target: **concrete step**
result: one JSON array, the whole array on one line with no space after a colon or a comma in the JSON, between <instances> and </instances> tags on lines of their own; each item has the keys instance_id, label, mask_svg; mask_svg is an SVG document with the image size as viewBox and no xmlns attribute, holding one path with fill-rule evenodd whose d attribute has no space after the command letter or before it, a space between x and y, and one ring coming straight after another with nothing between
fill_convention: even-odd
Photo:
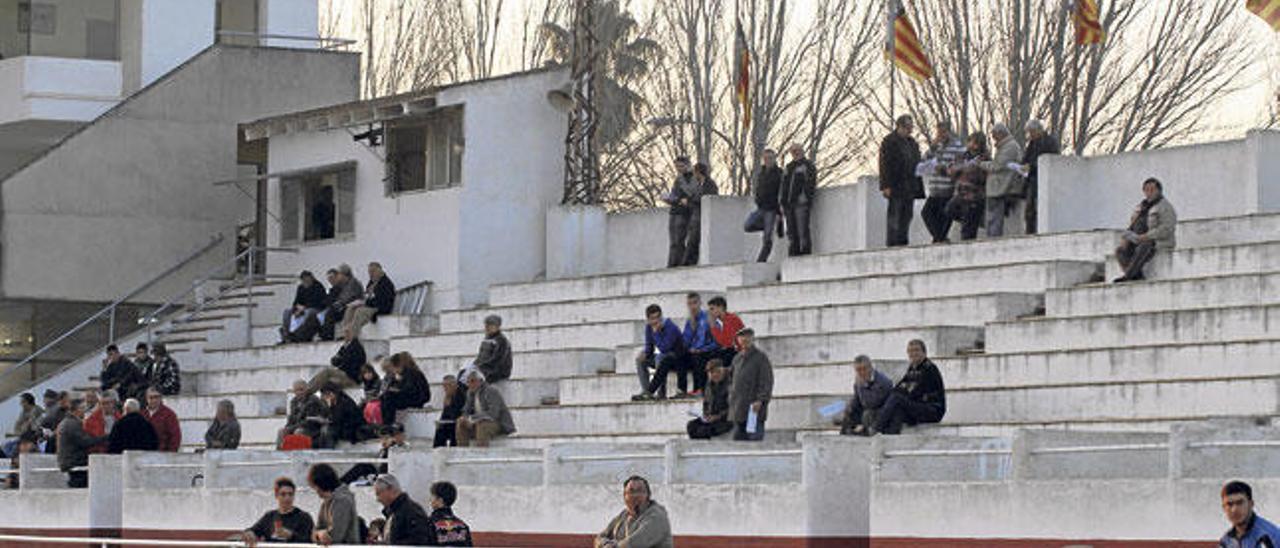
<instances>
[{"instance_id":1,"label":"concrete step","mask_svg":"<svg viewBox=\"0 0 1280 548\"><path fill-rule=\"evenodd\" d=\"M793 258L787 258L782 267L782 281L789 282L838 279L867 275L903 273L966 267L993 266L1015 262L1065 260L1098 262L1113 252L1117 244L1118 232L1110 230L1091 231L1001 238L992 240L979 240L942 245L922 245L893 249L883 249Z\"/></svg>"},{"instance_id":2,"label":"concrete step","mask_svg":"<svg viewBox=\"0 0 1280 548\"><path fill-rule=\"evenodd\" d=\"M528 408L512 408L513 419L520 434L531 436L578 436L603 433L647 434L682 433L690 417L685 411L701 407L696 400L669 401L636 403L630 402L593 405ZM840 396L820 395L807 395L796 397L781 397L771 400L766 426L771 428L792 429L815 425L823 422L816 409Z\"/></svg>"},{"instance_id":3,"label":"concrete step","mask_svg":"<svg viewBox=\"0 0 1280 548\"><path fill-rule=\"evenodd\" d=\"M1262 273L1238 274L1120 284L1095 284L1064 289L1050 289L1045 296L1046 316L1053 317L1089 316L1116 313L1130 313L1215 307L1280 303L1280 271Z\"/></svg>"},{"instance_id":4,"label":"concrete step","mask_svg":"<svg viewBox=\"0 0 1280 548\"><path fill-rule=\"evenodd\" d=\"M757 346L765 352L775 366L798 364L818 364L850 362L857 354L866 354L874 358L903 359L908 341L918 339L923 340L932 356L952 356L959 350L973 347L983 340L982 328L959 326L926 326L909 328L865 330L802 335L764 336L757 332ZM643 349L642 344L617 349L615 361L617 374L635 374L635 358Z\"/></svg>"},{"instance_id":5,"label":"concrete step","mask_svg":"<svg viewBox=\"0 0 1280 548\"><path fill-rule=\"evenodd\" d=\"M1235 274L1280 271L1280 241L1249 243L1211 247L1179 248L1169 252L1158 253L1147 266L1145 272L1147 279L1176 279ZM1107 279L1112 280L1123 274L1112 255L1107 261Z\"/></svg>"},{"instance_id":6,"label":"concrete step","mask_svg":"<svg viewBox=\"0 0 1280 548\"><path fill-rule=\"evenodd\" d=\"M612 349L618 346L633 344L644 341L644 320L605 322L590 324L514 329L505 331L514 352L584 348ZM396 352L407 351L416 356L476 356L484 335L477 333L453 333L392 339L392 349Z\"/></svg>"},{"instance_id":7,"label":"concrete step","mask_svg":"<svg viewBox=\"0 0 1280 548\"><path fill-rule=\"evenodd\" d=\"M336 341L320 342L222 350L206 350L203 357L204 371L232 370L244 367L267 365L327 365L342 343ZM388 341L361 341L370 360L376 355L388 355Z\"/></svg>"},{"instance_id":8,"label":"concrete step","mask_svg":"<svg viewBox=\"0 0 1280 548\"><path fill-rule=\"evenodd\" d=\"M440 333L479 333L483 331L483 321L488 315L495 314L502 318L504 329L569 325L644 319L644 309L650 304L659 304L667 314L675 317L684 315L687 292L695 290L691 289L671 292L555 302L446 311L440 314ZM700 293L704 302L724 291L696 290Z\"/></svg>"},{"instance_id":9,"label":"concrete step","mask_svg":"<svg viewBox=\"0 0 1280 548\"><path fill-rule=\"evenodd\" d=\"M1216 246L1276 241L1280 236L1280 214L1255 214L1242 216L1181 221L1177 228L1178 245L1183 248Z\"/></svg>"},{"instance_id":10,"label":"concrete step","mask_svg":"<svg viewBox=\"0 0 1280 548\"><path fill-rule=\"evenodd\" d=\"M1041 295L1029 293L991 293L989 294L811 307L740 312L740 316L746 324L770 336L845 331L867 328L899 328L917 326L923 321L952 325L983 326L988 322L1011 320L1034 313L1043 303Z\"/></svg>"},{"instance_id":11,"label":"concrete step","mask_svg":"<svg viewBox=\"0 0 1280 548\"><path fill-rule=\"evenodd\" d=\"M612 371L614 367L614 350L590 349L566 349L560 350L521 352L513 353L512 379L557 379L563 377L586 375L593 375L600 371ZM415 361L433 384L438 382L444 375L453 374L474 363L475 353L463 356L439 356L431 357L423 355L415 356Z\"/></svg>"},{"instance_id":12,"label":"concrete step","mask_svg":"<svg viewBox=\"0 0 1280 548\"><path fill-rule=\"evenodd\" d=\"M1115 347L1138 345L1242 341L1280 338L1280 323L1272 324L1272 320L1280 321L1280 305L1255 306L1188 310L1064 318L1043 318L988 324L986 351L994 354Z\"/></svg>"},{"instance_id":13,"label":"concrete step","mask_svg":"<svg viewBox=\"0 0 1280 548\"><path fill-rule=\"evenodd\" d=\"M286 393L288 385L278 387L272 386L259 387L258 391L234 393L212 394L202 393L196 396L181 395L166 397L165 402L179 418L211 416L215 413L218 402L222 400L230 400L235 406L237 415L250 416L274 416L277 408L286 407L288 397Z\"/></svg>"},{"instance_id":14,"label":"concrete step","mask_svg":"<svg viewBox=\"0 0 1280 548\"><path fill-rule=\"evenodd\" d=\"M505 306L573 300L597 299L630 295L641 295L685 291L690 288L723 289L732 286L752 285L777 280L778 266L770 264L740 263L738 264L690 267L522 283L494 285L489 290L489 306Z\"/></svg>"},{"instance_id":15,"label":"concrete step","mask_svg":"<svg viewBox=\"0 0 1280 548\"><path fill-rule=\"evenodd\" d=\"M429 327L435 326L433 320L425 316L389 315L380 317L376 323L370 323L363 327L359 337L362 342L376 340L383 341L396 337L404 337L423 334L427 332ZM277 317L274 323L254 325L253 330L253 346L269 346L276 345L280 340L279 330L281 326Z\"/></svg>"},{"instance_id":16,"label":"concrete step","mask_svg":"<svg viewBox=\"0 0 1280 548\"><path fill-rule=\"evenodd\" d=\"M875 275L840 279L789 283L752 287L731 288L728 297L729 309L740 311L906 300L1003 292L1039 293L1049 288L1073 286L1090 281L1101 269L1097 263L1077 261L1042 261L940 270L916 273Z\"/></svg>"},{"instance_id":17,"label":"concrete step","mask_svg":"<svg viewBox=\"0 0 1280 548\"><path fill-rule=\"evenodd\" d=\"M290 389L294 381L299 379L308 380L320 371L331 366L324 364L268 365L264 364L256 367L247 366L235 369L215 370L197 373L193 382L199 394L206 396L241 393L254 390L277 389L282 393Z\"/></svg>"}]
</instances>

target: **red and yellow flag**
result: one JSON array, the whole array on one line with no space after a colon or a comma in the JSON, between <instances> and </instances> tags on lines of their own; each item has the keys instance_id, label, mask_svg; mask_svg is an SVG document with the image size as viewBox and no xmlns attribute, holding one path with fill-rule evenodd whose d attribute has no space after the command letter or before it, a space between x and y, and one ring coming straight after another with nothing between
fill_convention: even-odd
<instances>
[{"instance_id":1,"label":"red and yellow flag","mask_svg":"<svg viewBox=\"0 0 1280 548\"><path fill-rule=\"evenodd\" d=\"M934 75L934 71L923 49L922 45L914 28L900 4L895 3L889 14L886 53L897 67L913 78L919 81L927 80Z\"/></svg>"},{"instance_id":2,"label":"red and yellow flag","mask_svg":"<svg viewBox=\"0 0 1280 548\"><path fill-rule=\"evenodd\" d=\"M1247 9L1267 22L1275 31L1280 31L1280 0L1247 0L1246 5Z\"/></svg>"},{"instance_id":3,"label":"red and yellow flag","mask_svg":"<svg viewBox=\"0 0 1280 548\"><path fill-rule=\"evenodd\" d=\"M1072 12L1072 16L1075 27L1075 37L1077 45L1101 44L1106 39L1106 34L1101 25L1100 16L1100 10L1098 0L1076 0Z\"/></svg>"},{"instance_id":4,"label":"red and yellow flag","mask_svg":"<svg viewBox=\"0 0 1280 548\"><path fill-rule=\"evenodd\" d=\"M750 128L752 117L752 110L750 96L750 75L751 55L740 19L738 19L736 28L735 49L736 83L736 98L741 105L743 122L744 127Z\"/></svg>"}]
</instances>

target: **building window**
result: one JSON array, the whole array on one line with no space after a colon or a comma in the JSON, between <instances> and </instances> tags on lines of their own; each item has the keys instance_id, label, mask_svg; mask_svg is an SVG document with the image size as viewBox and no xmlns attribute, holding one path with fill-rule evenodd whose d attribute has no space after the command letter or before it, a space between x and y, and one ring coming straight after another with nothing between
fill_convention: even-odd
<instances>
[{"instance_id":1,"label":"building window","mask_svg":"<svg viewBox=\"0 0 1280 548\"><path fill-rule=\"evenodd\" d=\"M351 163L338 167L284 177L281 181L281 242L285 244L328 240L354 235L355 165Z\"/></svg>"},{"instance_id":2,"label":"building window","mask_svg":"<svg viewBox=\"0 0 1280 548\"><path fill-rule=\"evenodd\" d=\"M453 187L461 185L462 159L465 147L462 108L448 108L428 115L387 124L387 151L388 193L395 193L419 190L433 190Z\"/></svg>"}]
</instances>

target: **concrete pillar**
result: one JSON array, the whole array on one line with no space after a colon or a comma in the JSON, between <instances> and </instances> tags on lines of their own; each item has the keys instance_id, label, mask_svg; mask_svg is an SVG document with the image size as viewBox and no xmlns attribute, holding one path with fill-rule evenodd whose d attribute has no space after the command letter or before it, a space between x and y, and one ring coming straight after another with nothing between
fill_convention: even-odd
<instances>
[{"instance_id":1,"label":"concrete pillar","mask_svg":"<svg viewBox=\"0 0 1280 548\"><path fill-rule=\"evenodd\" d=\"M871 502L873 486L873 471L878 452L876 439L844 436L816 436L803 439L802 486L807 498L807 505L805 534L816 537L835 537L865 542L871 536Z\"/></svg>"},{"instance_id":2,"label":"concrete pillar","mask_svg":"<svg viewBox=\"0 0 1280 548\"><path fill-rule=\"evenodd\" d=\"M1189 437L1187 429L1183 426L1174 426L1170 431L1168 439L1168 478L1172 481L1178 481L1184 477L1183 456L1189 442Z\"/></svg>"},{"instance_id":3,"label":"concrete pillar","mask_svg":"<svg viewBox=\"0 0 1280 548\"><path fill-rule=\"evenodd\" d=\"M726 196L707 196L702 198L700 236L700 250L699 263L703 265L730 264L747 260L744 242L743 224L752 207L750 200L744 197Z\"/></svg>"},{"instance_id":4,"label":"concrete pillar","mask_svg":"<svg viewBox=\"0 0 1280 548\"><path fill-rule=\"evenodd\" d=\"M1022 481L1031 478L1031 461L1033 457L1031 453L1033 447L1032 432L1024 429L1019 429L1013 432L1011 447L1011 463L1010 478L1014 481Z\"/></svg>"},{"instance_id":5,"label":"concrete pillar","mask_svg":"<svg viewBox=\"0 0 1280 548\"><path fill-rule=\"evenodd\" d=\"M589 276L603 273L607 265L607 213L602 206L552 206L547 210L546 229L546 278L553 279Z\"/></svg>"},{"instance_id":6,"label":"concrete pillar","mask_svg":"<svg viewBox=\"0 0 1280 548\"><path fill-rule=\"evenodd\" d=\"M1245 197L1248 213L1259 213L1280 211L1280 132L1268 130L1253 130L1248 132L1246 139L1249 161L1250 185L1255 187L1256 191Z\"/></svg>"},{"instance_id":7,"label":"concrete pillar","mask_svg":"<svg viewBox=\"0 0 1280 548\"><path fill-rule=\"evenodd\" d=\"M318 0L259 0L260 4L259 34L313 37L318 36ZM277 47L312 48L317 46L317 42L282 39L267 39L262 41L262 46Z\"/></svg>"},{"instance_id":8,"label":"concrete pillar","mask_svg":"<svg viewBox=\"0 0 1280 548\"><path fill-rule=\"evenodd\" d=\"M123 457L119 455L110 455L96 454L90 455L89 468L89 514L90 519L89 528L93 530L102 530L117 531L122 527L123 485Z\"/></svg>"}]
</instances>

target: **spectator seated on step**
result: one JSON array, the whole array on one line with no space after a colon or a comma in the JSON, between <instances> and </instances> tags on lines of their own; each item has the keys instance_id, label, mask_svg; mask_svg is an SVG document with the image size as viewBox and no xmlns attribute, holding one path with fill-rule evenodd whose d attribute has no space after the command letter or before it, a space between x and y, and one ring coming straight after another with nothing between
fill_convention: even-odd
<instances>
[{"instance_id":1,"label":"spectator seated on step","mask_svg":"<svg viewBox=\"0 0 1280 548\"><path fill-rule=\"evenodd\" d=\"M725 434L733 429L733 425L728 419L730 385L727 375L727 369L719 358L712 358L705 366L706 375L708 379L706 387L702 397L702 413L700 417L690 420L687 424L687 431L690 439L711 439Z\"/></svg>"},{"instance_id":2,"label":"spectator seated on step","mask_svg":"<svg viewBox=\"0 0 1280 548\"><path fill-rule=\"evenodd\" d=\"M363 410L367 404L371 402L377 401L382 391L382 380L378 373L376 368L370 363L361 364L358 374L358 379L362 393L362 400L359 405ZM374 357L374 362L378 362L382 361L382 355Z\"/></svg>"},{"instance_id":3,"label":"spectator seated on step","mask_svg":"<svg viewBox=\"0 0 1280 548\"><path fill-rule=\"evenodd\" d=\"M1113 281L1121 283L1145 279L1144 271L1146 265L1155 255L1156 251L1170 251L1176 247L1176 233L1177 215L1175 209L1163 195L1162 183L1158 179L1150 178L1143 183L1142 189L1145 197L1137 206L1131 218L1128 230L1122 234L1122 242L1116 251L1117 259L1125 274Z\"/></svg>"},{"instance_id":4,"label":"spectator seated on step","mask_svg":"<svg viewBox=\"0 0 1280 548\"><path fill-rule=\"evenodd\" d=\"M483 373L471 368L463 375L467 386L467 402L456 425L458 447L487 447L493 438L514 434L516 429L510 412L497 388L486 383Z\"/></svg>"},{"instance_id":5,"label":"spectator seated on step","mask_svg":"<svg viewBox=\"0 0 1280 548\"><path fill-rule=\"evenodd\" d=\"M54 454L57 450L57 438L56 433L58 426L67 415L71 400L70 394L65 391L59 392L48 388L43 395L45 406L45 411L39 423L39 430L40 438L43 443L43 452L47 454Z\"/></svg>"},{"instance_id":6,"label":"spectator seated on step","mask_svg":"<svg viewBox=\"0 0 1280 548\"><path fill-rule=\"evenodd\" d=\"M380 449L376 458L384 461L389 458L391 452L396 449L409 450L404 427L398 423L380 428ZM385 462L381 464L365 463L356 464L342 476L341 481L345 484L350 484L359 481L366 481L371 484L376 475L387 473L388 467Z\"/></svg>"},{"instance_id":7,"label":"spectator seated on step","mask_svg":"<svg viewBox=\"0 0 1280 548\"><path fill-rule=\"evenodd\" d=\"M22 455L38 453L39 449L39 435L34 432L26 432L18 438L17 442L11 455L9 455L11 472L5 476L4 485L5 489L17 489L20 487L18 470L20 469L20 463Z\"/></svg>"},{"instance_id":8,"label":"spectator seated on step","mask_svg":"<svg viewBox=\"0 0 1280 548\"><path fill-rule=\"evenodd\" d=\"M333 340L336 326L343 322L348 308L351 303L359 301L363 296L364 292L359 280L355 278L352 270L349 265L343 264L331 270L328 279L330 286L326 307L318 316L319 326L319 335L322 340Z\"/></svg>"},{"instance_id":9,"label":"spectator seated on step","mask_svg":"<svg viewBox=\"0 0 1280 548\"><path fill-rule=\"evenodd\" d=\"M481 342L479 351L474 364L485 376L491 384L510 378L512 370L512 351L510 343L501 330L502 318L496 315L491 315L486 317L484 321L485 339Z\"/></svg>"},{"instance_id":10,"label":"spectator seated on step","mask_svg":"<svg viewBox=\"0 0 1280 548\"><path fill-rule=\"evenodd\" d=\"M213 450L223 450L238 449L241 438L241 429L236 414L233 401L223 399L218 402L214 418L211 422L204 436L206 449Z\"/></svg>"},{"instance_id":11,"label":"spectator seated on step","mask_svg":"<svg viewBox=\"0 0 1280 548\"><path fill-rule=\"evenodd\" d=\"M651 489L646 479L640 476L633 476L624 481L624 510L615 517L594 540L594 548L670 548L674 546L669 518L665 508L652 499Z\"/></svg>"},{"instance_id":12,"label":"spectator seated on step","mask_svg":"<svg viewBox=\"0 0 1280 548\"><path fill-rule=\"evenodd\" d=\"M296 435L303 435L313 439L319 435L319 430L311 427L321 424L318 420L309 423L308 418L321 419L327 414L327 408L319 396L309 390L308 382L299 378L293 382L291 389L292 396L288 404L286 423L278 432L276 443L277 449L282 447L285 436Z\"/></svg>"},{"instance_id":13,"label":"spectator seated on step","mask_svg":"<svg viewBox=\"0 0 1280 548\"><path fill-rule=\"evenodd\" d=\"M299 275L300 282L295 291L295 296L290 307L283 312L281 331L281 343L311 342L319 330L319 323L316 318L326 306L327 297L325 287L317 280L312 272L304 270Z\"/></svg>"},{"instance_id":14,"label":"spectator seated on step","mask_svg":"<svg viewBox=\"0 0 1280 548\"><path fill-rule=\"evenodd\" d=\"M923 341L918 339L908 342L907 352L910 363L909 368L890 394L881 408L874 427L876 433L896 435L900 433L903 425L914 426L920 424L941 422L946 410L944 382L939 370L927 357L927 349Z\"/></svg>"},{"instance_id":15,"label":"spectator seated on step","mask_svg":"<svg viewBox=\"0 0 1280 548\"><path fill-rule=\"evenodd\" d=\"M392 313L396 295L396 289L394 284L386 274L381 264L377 262L371 262L368 266L369 281L360 298L347 304L347 309L344 315L344 328L353 328L358 335L364 326L371 321L376 323L378 315Z\"/></svg>"},{"instance_id":16,"label":"spectator seated on step","mask_svg":"<svg viewBox=\"0 0 1280 548\"><path fill-rule=\"evenodd\" d=\"M152 368L154 364L154 360L150 353L150 349L147 343L143 342L139 342L135 347L135 353L131 359L136 371L136 380L134 386L128 391L120 391L120 395L123 401L131 398L136 398L140 400L145 397L145 391L149 384L147 377L146 372Z\"/></svg>"},{"instance_id":17,"label":"spectator seated on step","mask_svg":"<svg viewBox=\"0 0 1280 548\"><path fill-rule=\"evenodd\" d=\"M712 359L720 347L712 335L708 315L701 307L701 295L695 292L689 292L686 297L688 313L682 332L685 344L689 351L689 357L684 362L684 369L678 372L678 399L700 396L706 384L705 366L708 360ZM693 375L693 389L691 393L686 392L686 375L689 371Z\"/></svg>"},{"instance_id":18,"label":"spectator seated on step","mask_svg":"<svg viewBox=\"0 0 1280 548\"><path fill-rule=\"evenodd\" d=\"M854 394L846 407L844 413L834 422L841 427L841 435L871 435L879 415L879 411L883 407L894 387L892 380L882 372L875 368L869 356L860 354L854 360L854 367L856 375L854 386Z\"/></svg>"},{"instance_id":19,"label":"spectator seated on step","mask_svg":"<svg viewBox=\"0 0 1280 548\"><path fill-rule=\"evenodd\" d=\"M10 438L3 443L1 456L11 456L15 453L21 438L24 434L31 433L38 435L40 431L39 423L44 413L44 409L37 405L33 394L26 392L20 395L19 401L21 409L10 434Z\"/></svg>"},{"instance_id":20,"label":"spectator seated on step","mask_svg":"<svg viewBox=\"0 0 1280 548\"><path fill-rule=\"evenodd\" d=\"M100 379L100 390L105 391L111 390L118 394L130 394L145 383L139 371L128 358L121 353L115 343L107 346Z\"/></svg>"},{"instance_id":21,"label":"spectator seated on step","mask_svg":"<svg viewBox=\"0 0 1280 548\"><path fill-rule=\"evenodd\" d=\"M294 503L297 488L294 482L285 476L274 481L274 493L277 503L277 508L266 513L252 526L240 535L240 540L252 548L260 542L266 541L272 543L311 543L314 524L311 516L306 512L296 507Z\"/></svg>"},{"instance_id":22,"label":"spectator seated on step","mask_svg":"<svg viewBox=\"0 0 1280 548\"><path fill-rule=\"evenodd\" d=\"M157 436L157 450L163 452L178 452L182 442L182 435L179 421L174 412L164 404L162 394L153 386L146 392L146 407L142 412L154 429Z\"/></svg>"},{"instance_id":23,"label":"spectator seated on step","mask_svg":"<svg viewBox=\"0 0 1280 548\"><path fill-rule=\"evenodd\" d=\"M364 424L361 411L356 403L342 388L335 384L327 384L321 388L321 400L326 404L326 413L320 435L315 441L314 447L320 449L330 449L335 448L338 442L343 441L354 444L361 441L361 428Z\"/></svg>"},{"instance_id":24,"label":"spectator seated on step","mask_svg":"<svg viewBox=\"0 0 1280 548\"><path fill-rule=\"evenodd\" d=\"M177 395L181 389L181 382L179 365L170 355L165 344L157 342L152 349L152 362L141 371L145 382L148 386L157 390L163 395L170 396Z\"/></svg>"},{"instance_id":25,"label":"spectator seated on step","mask_svg":"<svg viewBox=\"0 0 1280 548\"><path fill-rule=\"evenodd\" d=\"M657 399L665 399L668 372L684 370L689 354L682 332L671 320L664 318L661 307L656 304L650 304L646 309L645 345L642 354L637 356L636 365L641 392L632 397L632 401L651 401ZM682 372L678 380L683 388L685 378ZM656 368L656 372L651 378L648 370Z\"/></svg>"},{"instance_id":26,"label":"spectator seated on step","mask_svg":"<svg viewBox=\"0 0 1280 548\"><path fill-rule=\"evenodd\" d=\"M105 453L108 449L106 438L112 430L121 417L118 406L119 402L118 392L112 390L106 390L97 396L97 404L85 419L83 424L85 432L90 436L103 438L102 442L94 446L89 452L93 453Z\"/></svg>"},{"instance_id":27,"label":"spectator seated on step","mask_svg":"<svg viewBox=\"0 0 1280 548\"><path fill-rule=\"evenodd\" d=\"M728 312L726 298L719 296L709 299L707 309L711 333L717 345L717 349L713 354L712 358L718 358L728 367L732 364L734 356L740 349L737 342L737 333L744 328L744 322L735 314Z\"/></svg>"},{"instance_id":28,"label":"spectator seated on step","mask_svg":"<svg viewBox=\"0 0 1280 548\"><path fill-rule=\"evenodd\" d=\"M380 399L383 424L388 425L397 423L397 415L400 410L420 408L430 401L430 386L425 376L411 356L406 352L400 352L383 361L384 376L383 380L384 388Z\"/></svg>"},{"instance_id":29,"label":"spectator seated on step","mask_svg":"<svg viewBox=\"0 0 1280 548\"><path fill-rule=\"evenodd\" d=\"M120 454L127 450L134 451L156 451L159 446L158 436L153 426L141 412L141 404L135 399L129 399L124 402L123 408L124 414L112 430L108 440L108 454Z\"/></svg>"},{"instance_id":30,"label":"spectator seated on step","mask_svg":"<svg viewBox=\"0 0 1280 548\"><path fill-rule=\"evenodd\" d=\"M335 384L342 388L356 387L360 379L359 374L360 368L367 363L366 353L363 345L357 337L358 331L348 327L343 329L343 343L329 362L331 367L323 369L312 378L309 384L309 392L316 392L326 384Z\"/></svg>"},{"instance_id":31,"label":"spectator seated on step","mask_svg":"<svg viewBox=\"0 0 1280 548\"><path fill-rule=\"evenodd\" d=\"M456 427L457 420L461 416L467 400L466 388L461 385L453 375L445 375L442 381L442 385L444 393L444 400L440 417L436 422L435 434L433 447L446 447L457 446Z\"/></svg>"}]
</instances>

